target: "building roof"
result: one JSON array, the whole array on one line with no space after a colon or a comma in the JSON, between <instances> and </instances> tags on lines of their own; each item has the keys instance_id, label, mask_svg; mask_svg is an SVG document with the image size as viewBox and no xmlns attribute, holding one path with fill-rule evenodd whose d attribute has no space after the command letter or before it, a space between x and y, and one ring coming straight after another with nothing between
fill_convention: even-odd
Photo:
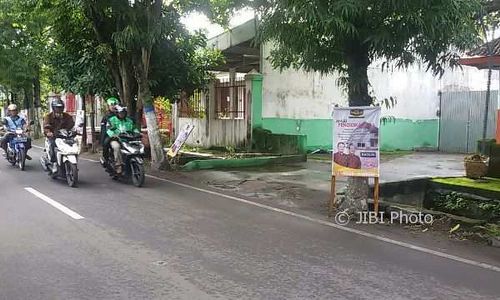
<instances>
[{"instance_id":1,"label":"building roof","mask_svg":"<svg viewBox=\"0 0 500 300\"><path fill-rule=\"evenodd\" d=\"M491 55L500 55L500 38L497 38L478 47L466 53L467 55L472 57L475 56L487 56L489 55L488 50L488 46L490 46L492 51Z\"/></svg>"},{"instance_id":2,"label":"building roof","mask_svg":"<svg viewBox=\"0 0 500 300\"><path fill-rule=\"evenodd\" d=\"M257 19L252 19L240 25L230 29L208 40L207 45L210 47L220 50L224 55L226 60L225 64L217 67L214 71L227 71L231 68L234 68L238 72L246 73L253 69L260 70L260 45L254 41L257 34Z\"/></svg>"},{"instance_id":3,"label":"building roof","mask_svg":"<svg viewBox=\"0 0 500 300\"><path fill-rule=\"evenodd\" d=\"M491 68L496 70L500 70L500 38L497 38L478 47L466 53L468 57L463 58L459 59L459 63L463 65L471 66L475 67L479 69L487 69ZM490 56L489 50L491 50L491 54ZM489 49L487 48L492 47Z\"/></svg>"}]
</instances>

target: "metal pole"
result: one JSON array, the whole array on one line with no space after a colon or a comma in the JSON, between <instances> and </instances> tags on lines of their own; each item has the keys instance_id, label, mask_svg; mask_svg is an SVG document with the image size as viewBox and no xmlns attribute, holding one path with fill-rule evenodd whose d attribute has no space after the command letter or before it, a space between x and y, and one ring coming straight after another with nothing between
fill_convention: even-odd
<instances>
[{"instance_id":1,"label":"metal pole","mask_svg":"<svg viewBox=\"0 0 500 300\"><path fill-rule=\"evenodd\" d=\"M487 54L488 72L487 89L486 94L485 113L483 121L483 132L482 136L481 151L483 155L486 151L486 141L485 143L486 138L488 122L489 107L490 97L491 86L492 66L491 58L492 54L492 51L490 42L488 42L488 38L486 28L484 24L484 11L482 11L481 24L486 40Z\"/></svg>"}]
</instances>

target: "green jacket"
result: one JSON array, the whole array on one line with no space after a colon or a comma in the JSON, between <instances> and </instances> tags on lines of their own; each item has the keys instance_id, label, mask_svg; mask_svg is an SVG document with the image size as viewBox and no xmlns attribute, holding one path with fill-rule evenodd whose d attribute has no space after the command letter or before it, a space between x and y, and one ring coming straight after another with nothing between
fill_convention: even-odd
<instances>
[{"instance_id":1,"label":"green jacket","mask_svg":"<svg viewBox=\"0 0 500 300\"><path fill-rule=\"evenodd\" d=\"M140 132L135 126L134 122L129 118L128 117L122 120L121 120L116 116L114 116L109 119L107 126L107 132L106 132L109 137L113 137L117 136L122 133L129 133L133 132L136 133L140 133Z\"/></svg>"}]
</instances>

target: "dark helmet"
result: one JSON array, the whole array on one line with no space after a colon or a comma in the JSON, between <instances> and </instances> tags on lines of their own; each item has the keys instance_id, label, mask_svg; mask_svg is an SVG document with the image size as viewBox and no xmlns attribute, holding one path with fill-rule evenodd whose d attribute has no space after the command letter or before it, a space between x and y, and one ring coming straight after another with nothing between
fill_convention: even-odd
<instances>
[{"instance_id":1,"label":"dark helmet","mask_svg":"<svg viewBox=\"0 0 500 300\"><path fill-rule=\"evenodd\" d=\"M56 99L51 102L51 107L54 112L56 108L61 108L61 111L63 111L65 106L63 101L60 99Z\"/></svg>"}]
</instances>

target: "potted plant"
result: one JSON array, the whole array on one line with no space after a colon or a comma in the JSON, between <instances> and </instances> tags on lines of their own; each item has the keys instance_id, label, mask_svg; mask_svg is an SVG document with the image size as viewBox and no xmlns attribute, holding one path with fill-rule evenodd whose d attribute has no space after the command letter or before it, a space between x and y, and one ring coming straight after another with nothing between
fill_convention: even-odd
<instances>
[{"instance_id":1,"label":"potted plant","mask_svg":"<svg viewBox=\"0 0 500 300\"><path fill-rule=\"evenodd\" d=\"M478 154L474 154L465 157L464 160L465 169L466 173L466 177L474 179L478 179L483 177L487 175L488 170L489 158L486 156Z\"/></svg>"}]
</instances>

